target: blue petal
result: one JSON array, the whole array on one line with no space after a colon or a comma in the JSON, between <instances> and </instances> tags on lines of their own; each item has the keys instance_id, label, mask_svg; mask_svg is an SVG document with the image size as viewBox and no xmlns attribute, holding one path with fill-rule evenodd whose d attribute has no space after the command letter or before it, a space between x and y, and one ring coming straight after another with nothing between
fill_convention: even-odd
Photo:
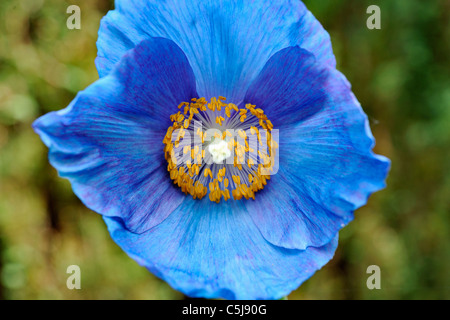
<instances>
[{"instance_id":1,"label":"blue petal","mask_svg":"<svg viewBox=\"0 0 450 320\"><path fill-rule=\"evenodd\" d=\"M390 162L387 158L372 154L374 142L367 119L343 75L334 69L320 64L311 53L297 47L285 48L272 57L250 88L245 98L245 102L254 104L263 109L279 131L279 172L272 177L265 190L257 194L256 202L248 201L246 206L265 238L273 244L289 248L304 249L308 246L320 246L329 242L341 228L352 220L354 210L365 204L370 194L385 187L384 181L389 170Z\"/></svg>"},{"instance_id":2,"label":"blue petal","mask_svg":"<svg viewBox=\"0 0 450 320\"><path fill-rule=\"evenodd\" d=\"M169 115L174 112L181 101L187 101L196 96L194 75L182 51L170 40L154 38L143 42L134 49L126 54L114 70L108 75L78 94L75 100L64 110L47 114L35 121L33 125L35 130L49 148L49 159L61 176L69 179L74 191L87 207L103 215L121 218L132 232L142 232L158 224L183 201L185 195L172 185L167 173L162 141L170 122Z\"/></svg>"},{"instance_id":3,"label":"blue petal","mask_svg":"<svg viewBox=\"0 0 450 320\"><path fill-rule=\"evenodd\" d=\"M138 235L127 231L120 219L105 218L110 234L122 249L140 264L168 283L174 288L192 297L238 299L278 299L287 295L310 277L333 257L338 242L336 237L328 244L320 248L310 247L306 250L290 250L273 246L264 239L248 214L239 202L223 203L217 205L207 200L200 201L186 198L185 202L164 221L156 227Z\"/></svg>"},{"instance_id":4,"label":"blue petal","mask_svg":"<svg viewBox=\"0 0 450 320\"><path fill-rule=\"evenodd\" d=\"M116 0L116 10L110 12L102 21L99 33L97 66L100 76L105 76L125 52L143 40L153 36L163 37L173 40L186 54L195 74L199 95L208 99L213 96L225 96L229 102L241 103L249 85L258 74L272 55L285 47L297 45L310 51L324 64L335 67L335 60L328 34L301 1L289 0L266 1L260 0L247 1L241 0L236 1L226 0L213 1L195 0L169 0L165 1L155 0Z\"/></svg>"}]
</instances>

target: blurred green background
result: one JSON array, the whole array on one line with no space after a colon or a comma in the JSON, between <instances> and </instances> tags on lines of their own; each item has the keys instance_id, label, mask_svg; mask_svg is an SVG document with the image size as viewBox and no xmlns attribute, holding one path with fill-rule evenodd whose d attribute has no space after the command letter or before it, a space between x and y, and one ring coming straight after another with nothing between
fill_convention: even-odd
<instances>
[{"instance_id":1,"label":"blurred green background","mask_svg":"<svg viewBox=\"0 0 450 320\"><path fill-rule=\"evenodd\" d=\"M355 220L341 231L339 248L334 259L288 298L291 299L450 299L450 76L449 78L450 1L392 0L379 1L343 0L310 0L305 2L331 35L339 69L345 74L353 85L354 91L370 118L372 130L377 140L376 152L392 159L392 168L386 189L373 195L366 206L357 211ZM134 262L112 241L100 216L86 209L73 194L67 181L60 178L47 161L47 149L31 128L32 121L44 113L66 107L76 94L98 78L94 64L97 34L100 20L113 6L112 1L2 0L0 4L0 299L184 299L183 295L175 291ZM80 5L82 13L82 30L66 29L66 8L72 4ZM73 264L81 266L82 290L68 290L66 286L66 267ZM380 5L382 12L382 30L368 30L366 8L372 4ZM366 286L368 265L378 265L381 269L381 290L369 290Z\"/></svg>"}]
</instances>

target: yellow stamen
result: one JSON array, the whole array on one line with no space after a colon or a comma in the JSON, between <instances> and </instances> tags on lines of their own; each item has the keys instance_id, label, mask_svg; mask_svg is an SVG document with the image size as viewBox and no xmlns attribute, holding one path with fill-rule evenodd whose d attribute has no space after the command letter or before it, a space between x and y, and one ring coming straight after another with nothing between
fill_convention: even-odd
<instances>
[{"instance_id":1,"label":"yellow stamen","mask_svg":"<svg viewBox=\"0 0 450 320\"><path fill-rule=\"evenodd\" d=\"M262 169L274 171L274 159L278 145L274 140L270 132L274 126L262 109L248 103L241 109L232 103L225 103L225 97L220 96L216 98L211 98L210 103L204 98L194 98L189 102L183 102L178 105L179 112L170 115L170 119L173 124L168 129L163 139L164 147L164 154L167 161L168 174L175 185L181 188L182 192L189 194L195 199L201 199L209 194L209 200L219 203L223 197L225 202L230 199L230 192L235 200L246 199L255 199L255 192L264 188L270 178L270 175L262 175ZM226 128L220 133L215 133L213 137L226 141L230 150L234 150L234 167L238 168L239 172L235 171L231 165L227 164L216 166L216 164L204 168L202 160L206 155L206 150L198 145L193 146L187 145L182 148L184 155L190 155L187 161L179 164L175 154L178 156L178 149L186 134L191 133L194 129L192 125L194 121L200 121L204 118L195 116L202 112L208 113L207 118L212 119L220 126L228 126L229 122L225 122L225 117L232 118L231 110L239 114L235 115L243 123L247 122L253 126L244 126L251 129L249 135L256 135L260 146L263 146L261 129L267 130L264 138L267 142L267 150L258 152L259 158L249 157L248 152L254 154L254 149L249 146L250 141L245 131L241 129L237 131L240 138L244 140L243 144L239 143ZM227 176L227 165L234 174L230 174L234 183L235 190L229 190L230 182ZM196 133L204 144L207 137L201 128L197 128ZM216 177L213 176L212 169L216 172ZM234 126L237 122L229 121ZM198 176L202 172L203 177ZM177 137L174 141L172 136ZM199 181L200 177L204 184ZM175 130L179 131L174 135Z\"/></svg>"}]
</instances>

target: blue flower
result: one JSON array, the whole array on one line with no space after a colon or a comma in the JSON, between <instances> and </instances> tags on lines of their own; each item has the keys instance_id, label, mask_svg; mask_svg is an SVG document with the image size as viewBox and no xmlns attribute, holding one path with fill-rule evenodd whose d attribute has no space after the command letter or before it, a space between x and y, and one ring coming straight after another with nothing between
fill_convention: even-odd
<instances>
[{"instance_id":1,"label":"blue flower","mask_svg":"<svg viewBox=\"0 0 450 320\"><path fill-rule=\"evenodd\" d=\"M352 220L354 211L366 203L370 194L383 188L390 164L388 159L373 153L374 140L365 115L344 76L337 70L329 36L319 23L300 1L156 0L116 0L116 7L102 21L99 33L97 67L101 78L79 94L66 109L48 114L35 121L34 128L49 149L49 160L61 176L70 180L73 190L85 205L103 216L112 237L127 254L178 290L192 297L239 299L278 299L290 293L331 259L337 246L339 230ZM186 136L196 137L199 144L191 144ZM219 133L208 136L207 129L217 129ZM227 130L235 130L236 136L230 137ZM266 148L256 150L264 142Z\"/></svg>"}]
</instances>

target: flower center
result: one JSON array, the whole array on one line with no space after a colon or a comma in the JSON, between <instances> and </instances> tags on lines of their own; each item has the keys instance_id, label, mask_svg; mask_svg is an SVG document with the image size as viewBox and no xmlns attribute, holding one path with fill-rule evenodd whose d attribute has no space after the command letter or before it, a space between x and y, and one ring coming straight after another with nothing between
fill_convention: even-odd
<instances>
[{"instance_id":1,"label":"flower center","mask_svg":"<svg viewBox=\"0 0 450 320\"><path fill-rule=\"evenodd\" d=\"M213 162L217 164L220 164L231 155L231 152L228 146L228 144L225 140L218 138L213 141L213 142L209 144L208 149L208 150L212 157Z\"/></svg>"},{"instance_id":2,"label":"flower center","mask_svg":"<svg viewBox=\"0 0 450 320\"><path fill-rule=\"evenodd\" d=\"M183 102L177 107L182 110L169 116L173 124L169 127L163 141L165 145L164 152L168 164L167 168L174 183L179 186L184 193L189 194L195 199L201 199L208 194L210 200L219 203L222 198L226 201L231 198L229 191L235 200L255 198L255 193L265 187L276 164L275 157L278 146L272 135L273 125L262 109L250 104L240 109L234 104L225 102L225 98L219 96L219 99L213 98L208 103L205 98L194 99L189 103Z\"/></svg>"}]
</instances>

